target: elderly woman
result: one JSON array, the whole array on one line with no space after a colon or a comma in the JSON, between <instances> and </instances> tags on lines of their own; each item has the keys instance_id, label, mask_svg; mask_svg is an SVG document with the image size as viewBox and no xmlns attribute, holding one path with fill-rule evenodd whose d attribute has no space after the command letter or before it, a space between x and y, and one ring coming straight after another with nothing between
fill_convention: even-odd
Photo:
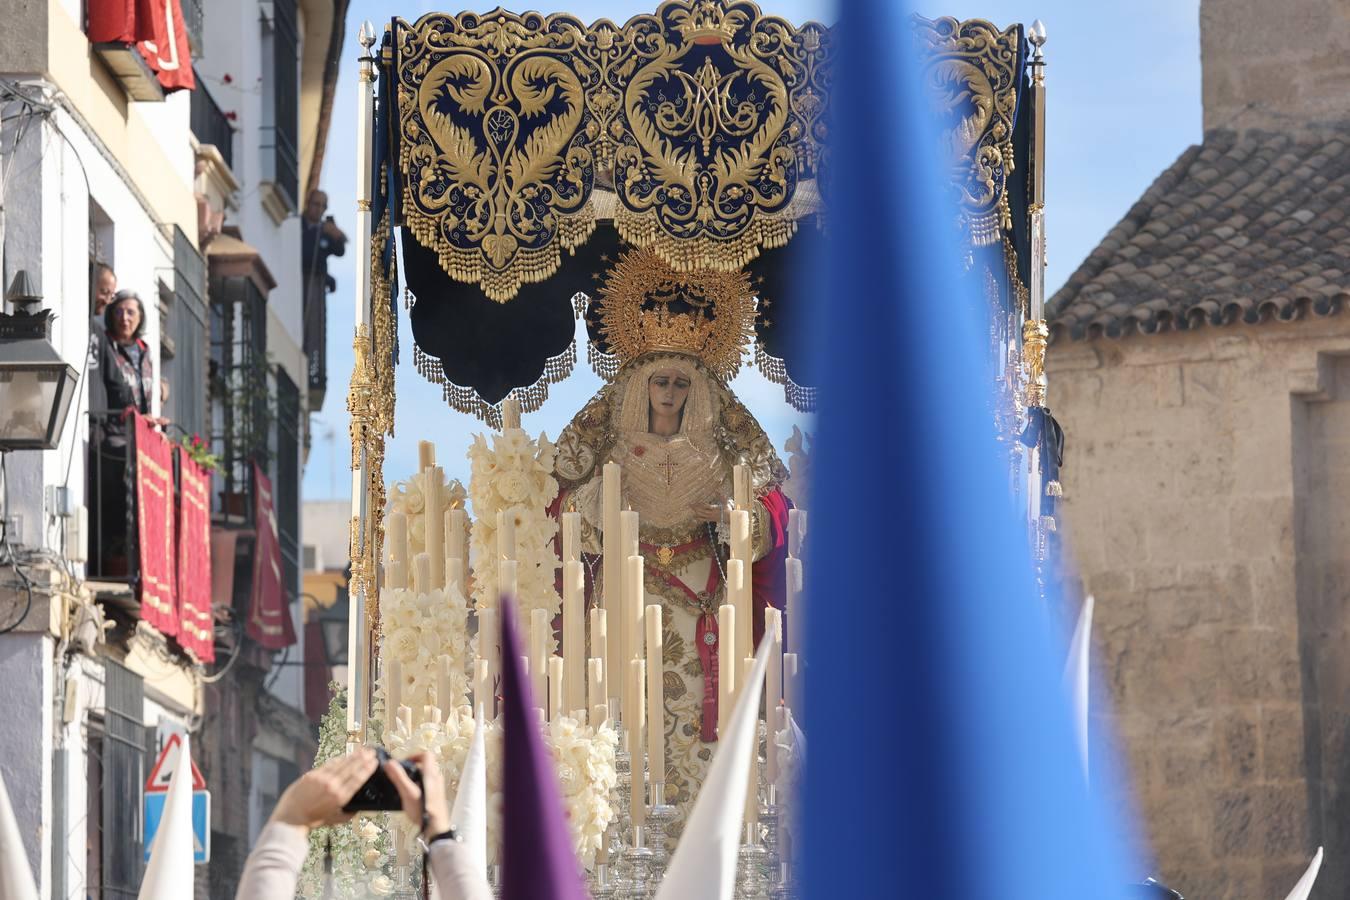
<instances>
[{"instance_id":1,"label":"elderly woman","mask_svg":"<svg viewBox=\"0 0 1350 900\"><path fill-rule=\"evenodd\" d=\"M753 501L753 627L756 642L762 633L765 606L782 607L788 502L778 488L787 474L758 422L695 353L660 350L643 354L620 369L613 382L596 396L560 435L555 470L561 489L557 509L581 513L584 557L591 572L598 572L603 524L602 467L609 460L622 464L624 498L639 514L639 548L646 561L645 589L648 600L663 606L667 766L664 778L668 798L679 814L671 834L677 834L705 776L716 742L718 608L725 600L726 543L719 531L732 490L732 465L742 461L750 467Z\"/></svg>"},{"instance_id":2,"label":"elderly woman","mask_svg":"<svg viewBox=\"0 0 1350 900\"><path fill-rule=\"evenodd\" d=\"M102 432L96 451L98 457L96 494L99 499L99 530L93 545L95 570L105 575L120 575L126 571L128 555L128 515L127 492L123 485L126 477L129 413L133 410L161 426L168 424L166 419L150 416L153 391L157 389L150 349L142 336L145 320L144 306L135 291L121 290L104 309L104 329L98 343L98 369L101 373L106 399L106 410L101 422Z\"/></svg>"}]
</instances>

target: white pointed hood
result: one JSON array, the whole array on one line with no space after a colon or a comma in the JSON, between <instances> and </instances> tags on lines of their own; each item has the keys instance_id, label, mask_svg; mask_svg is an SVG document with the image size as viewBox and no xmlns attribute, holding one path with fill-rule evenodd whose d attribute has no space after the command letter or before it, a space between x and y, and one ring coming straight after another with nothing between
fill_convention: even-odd
<instances>
[{"instance_id":1,"label":"white pointed hood","mask_svg":"<svg viewBox=\"0 0 1350 900\"><path fill-rule=\"evenodd\" d=\"M0 773L0 897L4 900L37 900L38 894L33 876L28 864L28 857L3 778Z\"/></svg>"},{"instance_id":2,"label":"white pointed hood","mask_svg":"<svg viewBox=\"0 0 1350 900\"><path fill-rule=\"evenodd\" d=\"M192 893L194 874L194 840L192 818L192 801L193 779L189 737L184 733L178 748L178 758L171 777L163 813L150 852L150 857L137 900L178 900Z\"/></svg>"}]
</instances>

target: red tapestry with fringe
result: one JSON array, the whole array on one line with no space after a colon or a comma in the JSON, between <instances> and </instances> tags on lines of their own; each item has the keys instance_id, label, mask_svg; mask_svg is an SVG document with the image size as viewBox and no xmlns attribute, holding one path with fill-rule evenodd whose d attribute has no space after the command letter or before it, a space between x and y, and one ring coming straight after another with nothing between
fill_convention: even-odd
<instances>
[{"instance_id":1,"label":"red tapestry with fringe","mask_svg":"<svg viewBox=\"0 0 1350 900\"><path fill-rule=\"evenodd\" d=\"M284 588L283 565L279 540L272 483L254 462L254 517L256 534L251 604L246 626L247 634L266 649L277 650L297 642Z\"/></svg>"},{"instance_id":2,"label":"red tapestry with fringe","mask_svg":"<svg viewBox=\"0 0 1350 900\"><path fill-rule=\"evenodd\" d=\"M173 446L144 416L134 413L135 472L141 618L167 636L176 636L179 632L176 596L174 506Z\"/></svg>"},{"instance_id":3,"label":"red tapestry with fringe","mask_svg":"<svg viewBox=\"0 0 1350 900\"><path fill-rule=\"evenodd\" d=\"M195 88L189 40L181 0L90 0L88 7L88 22L87 35L91 42L135 44L166 92Z\"/></svg>"},{"instance_id":4,"label":"red tapestry with fringe","mask_svg":"<svg viewBox=\"0 0 1350 900\"><path fill-rule=\"evenodd\" d=\"M215 659L212 608L212 575L210 509L211 472L196 463L181 447L176 450L179 459L180 485L177 507L177 579L180 620L178 642L198 662L209 663Z\"/></svg>"}]
</instances>

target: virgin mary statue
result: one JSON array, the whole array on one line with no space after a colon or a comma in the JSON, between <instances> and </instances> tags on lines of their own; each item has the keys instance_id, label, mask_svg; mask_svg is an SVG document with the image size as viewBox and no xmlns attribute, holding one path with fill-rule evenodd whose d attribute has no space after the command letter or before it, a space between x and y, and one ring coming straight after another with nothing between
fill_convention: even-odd
<instances>
[{"instance_id":1,"label":"virgin mary statue","mask_svg":"<svg viewBox=\"0 0 1350 900\"><path fill-rule=\"evenodd\" d=\"M596 309L602 346L607 346L613 377L573 419L560 435L554 471L561 490L555 510L580 512L588 601L598 602L603 520L602 467L609 461L621 464L624 502L638 512L647 602L663 606L666 798L680 813L671 834L678 834L685 814L701 785L716 744L718 607L725 602L726 524L734 464L748 466L753 496L753 629L756 645L762 633L765 606L783 607L788 501L779 488L788 475L761 426L725 384L740 365L755 311L749 279L742 273L676 273L648 250L627 252L610 272Z\"/></svg>"}]
</instances>

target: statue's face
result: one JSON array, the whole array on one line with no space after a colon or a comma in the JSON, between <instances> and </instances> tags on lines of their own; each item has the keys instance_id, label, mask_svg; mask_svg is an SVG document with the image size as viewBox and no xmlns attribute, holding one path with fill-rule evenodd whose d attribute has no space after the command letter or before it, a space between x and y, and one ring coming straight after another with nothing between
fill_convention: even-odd
<instances>
[{"instance_id":1,"label":"statue's face","mask_svg":"<svg viewBox=\"0 0 1350 900\"><path fill-rule=\"evenodd\" d=\"M658 369L649 379L649 398L653 413L660 415L678 415L683 409L690 391L690 379L679 368Z\"/></svg>"}]
</instances>

